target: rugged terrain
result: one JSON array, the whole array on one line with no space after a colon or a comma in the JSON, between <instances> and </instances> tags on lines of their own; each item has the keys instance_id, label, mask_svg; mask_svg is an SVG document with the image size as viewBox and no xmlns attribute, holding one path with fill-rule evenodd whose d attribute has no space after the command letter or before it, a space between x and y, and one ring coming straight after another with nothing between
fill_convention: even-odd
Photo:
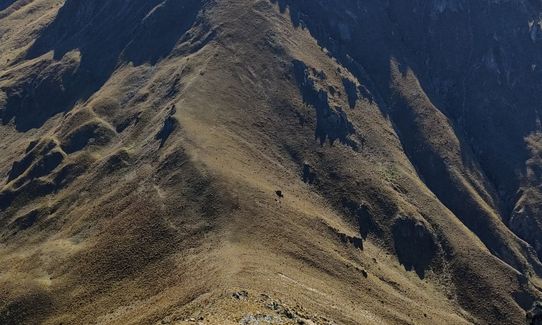
<instances>
[{"instance_id":1,"label":"rugged terrain","mask_svg":"<svg viewBox=\"0 0 542 325\"><path fill-rule=\"evenodd\" d=\"M386 0L1 0L0 13L0 324L274 324L526 324L526 311L542 297L542 129L537 95L542 93L542 2L538 0Z\"/></svg>"}]
</instances>

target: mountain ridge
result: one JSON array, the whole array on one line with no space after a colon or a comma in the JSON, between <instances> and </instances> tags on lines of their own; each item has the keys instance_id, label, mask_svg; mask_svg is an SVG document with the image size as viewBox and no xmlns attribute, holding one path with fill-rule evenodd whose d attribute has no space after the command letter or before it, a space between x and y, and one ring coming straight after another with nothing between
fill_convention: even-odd
<instances>
[{"instance_id":1,"label":"mountain ridge","mask_svg":"<svg viewBox=\"0 0 542 325\"><path fill-rule=\"evenodd\" d=\"M190 1L18 1L0 9L0 109L2 142L0 208L0 321L7 323L151 323L166 322L248 323L256 321L335 323L525 323L525 311L542 296L538 202L538 113L533 94L542 87L536 76L540 50L534 20L540 12L539 2L512 1L486 2L439 1L406 3L297 1L240 0Z\"/></svg>"}]
</instances>

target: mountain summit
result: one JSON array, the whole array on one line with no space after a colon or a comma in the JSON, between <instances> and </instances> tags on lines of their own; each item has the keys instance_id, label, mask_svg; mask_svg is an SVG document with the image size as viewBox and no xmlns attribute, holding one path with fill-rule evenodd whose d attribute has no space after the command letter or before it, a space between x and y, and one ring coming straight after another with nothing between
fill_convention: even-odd
<instances>
[{"instance_id":1,"label":"mountain summit","mask_svg":"<svg viewBox=\"0 0 542 325\"><path fill-rule=\"evenodd\" d=\"M365 0L0 0L0 324L527 324L540 324L542 289L542 127L538 94L542 93L542 0Z\"/></svg>"}]
</instances>

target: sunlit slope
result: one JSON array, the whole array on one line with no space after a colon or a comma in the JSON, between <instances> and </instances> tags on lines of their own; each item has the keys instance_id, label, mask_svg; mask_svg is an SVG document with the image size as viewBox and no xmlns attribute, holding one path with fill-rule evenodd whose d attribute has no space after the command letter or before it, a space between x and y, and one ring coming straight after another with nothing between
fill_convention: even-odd
<instances>
[{"instance_id":1,"label":"sunlit slope","mask_svg":"<svg viewBox=\"0 0 542 325\"><path fill-rule=\"evenodd\" d=\"M15 324L130 324L178 323L251 324L255 322L337 324L413 323L418 324L524 324L525 312L541 295L537 219L536 209L538 127L535 121L536 109L517 99L528 84L535 91L541 83L521 68L514 70L513 59L538 47L528 23L539 8L503 2L493 4L432 1L431 5L349 1L311 2L254 0L18 1L0 8L0 154L0 323ZM459 67L468 71L488 59L477 55L495 47L481 23L455 27L453 35L439 43L453 18L498 21L503 12L514 12L510 24L518 25L519 44L493 61L512 72L499 71L499 82L488 72L464 79ZM515 104L517 122L503 106L483 105L481 92ZM465 59L458 43L485 40ZM495 26L499 46L506 47L508 26ZM483 125L489 134L477 134L478 116L488 116ZM509 119L515 128L502 130L501 119ZM540 54L530 54L529 60L540 60ZM459 96L467 102L458 106Z\"/></svg>"}]
</instances>

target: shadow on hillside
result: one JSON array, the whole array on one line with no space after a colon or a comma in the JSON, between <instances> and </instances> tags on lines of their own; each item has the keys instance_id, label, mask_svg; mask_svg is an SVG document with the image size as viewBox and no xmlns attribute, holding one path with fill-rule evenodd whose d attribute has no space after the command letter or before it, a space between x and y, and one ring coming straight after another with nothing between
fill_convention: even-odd
<instances>
[{"instance_id":1,"label":"shadow on hillside","mask_svg":"<svg viewBox=\"0 0 542 325\"><path fill-rule=\"evenodd\" d=\"M118 66L123 63L131 62L135 65L149 64L154 65L161 59L166 58L190 28L196 24L199 13L202 9L205 0L167 0L108 1L104 0L86 1L68 0L60 10L54 21L44 29L27 53L26 59L33 59L53 50L55 61L61 60L66 53L75 50L80 51L81 59L79 66L72 69L58 69L45 75L38 72L31 78L9 89L3 89L8 97L5 109L0 112L0 116L4 124L14 120L17 130L24 131L41 126L51 117L58 113L67 111L78 101L84 101L101 88Z\"/></svg>"},{"instance_id":2,"label":"shadow on hillside","mask_svg":"<svg viewBox=\"0 0 542 325\"><path fill-rule=\"evenodd\" d=\"M488 149L498 148L498 144L507 145L504 141L493 142L486 132L486 128L464 129L459 122L455 122L456 116L447 111L447 104L457 102L448 97L442 97L431 83L432 77L456 82L470 71L465 46L471 46L482 53L493 44L491 40L483 38L479 44L469 44L468 31L463 27L467 24L452 24L445 18L440 17L433 25L418 20L426 18L429 12L424 12L419 15L400 15L401 12L412 12L412 4L394 1L393 5L387 6L378 1L367 1L362 3L353 0L335 1L333 6L327 6L325 1L269 0L283 13L288 13L295 28L306 29L326 52L354 75L370 91L383 115L392 120L397 135L407 156L424 182L464 225L477 235L493 254L518 270L524 269L515 254L503 242L503 228L493 232L497 224L458 180L452 169L444 162L442 154L431 145L419 121L418 112L409 99L397 92L393 85L391 62L397 62L398 70L404 75L409 69L417 76L424 94L428 96L430 103L441 104L437 109L450 118L450 126L459 139L459 147L463 165L478 167L487 176L487 189L498 183L512 184L507 186L511 193L517 190L517 180L510 180L512 172L502 172L502 168L510 171L512 164L502 160L498 151L493 154ZM471 92L477 96L496 97L506 102L515 97L509 92L496 93L480 87ZM523 166L525 153L520 148L524 139L520 136L514 150L509 148L503 152L518 152L513 158L519 163L519 169ZM491 111L497 120L515 120L508 112L518 113L508 107L498 111L496 105ZM473 145L487 146L489 154L477 157L474 153L466 132L471 136L478 133ZM424 42L435 43L437 38L446 40L446 50L434 49L430 52L424 50ZM447 65L427 67L428 58ZM501 139L505 128L492 133L494 139ZM480 17L491 19L491 15L479 7ZM535 271L540 274L542 265L534 260ZM525 121L535 121L531 113L525 113ZM456 92L462 100L473 94ZM473 120L472 125L487 125L484 121ZM456 37L445 37L446 31L455 33ZM431 27L439 34L433 35L426 30ZM468 19L467 15L460 15L454 19ZM498 201L500 195L493 193L493 200ZM481 114L488 117L487 110L480 110ZM525 92L518 86L517 95ZM525 249L522 254L532 257ZM529 89L527 83L523 83L524 88Z\"/></svg>"},{"instance_id":3,"label":"shadow on hillside","mask_svg":"<svg viewBox=\"0 0 542 325\"><path fill-rule=\"evenodd\" d=\"M355 12L360 16L355 20L344 13L357 8L356 1L349 0L338 2L336 7L330 8L324 2L314 1L270 0L271 3L278 5L280 12L284 13L288 11L292 24L297 28L302 28L307 30L317 42L319 46L323 48L343 66L349 70L368 90L367 95L371 101L375 100L385 116L389 114L388 109L389 103L384 100L390 97L391 93L388 87L391 74L389 62L393 59L398 62L405 72L409 66L406 62L400 61L405 57L400 53L396 53L396 48L392 46L394 42L393 27L386 23L380 18L386 16L380 3L371 1L364 4L367 10L362 12Z\"/></svg>"},{"instance_id":4,"label":"shadow on hillside","mask_svg":"<svg viewBox=\"0 0 542 325\"><path fill-rule=\"evenodd\" d=\"M1 11L7 8L17 1L18 0L0 0L0 11Z\"/></svg>"}]
</instances>

